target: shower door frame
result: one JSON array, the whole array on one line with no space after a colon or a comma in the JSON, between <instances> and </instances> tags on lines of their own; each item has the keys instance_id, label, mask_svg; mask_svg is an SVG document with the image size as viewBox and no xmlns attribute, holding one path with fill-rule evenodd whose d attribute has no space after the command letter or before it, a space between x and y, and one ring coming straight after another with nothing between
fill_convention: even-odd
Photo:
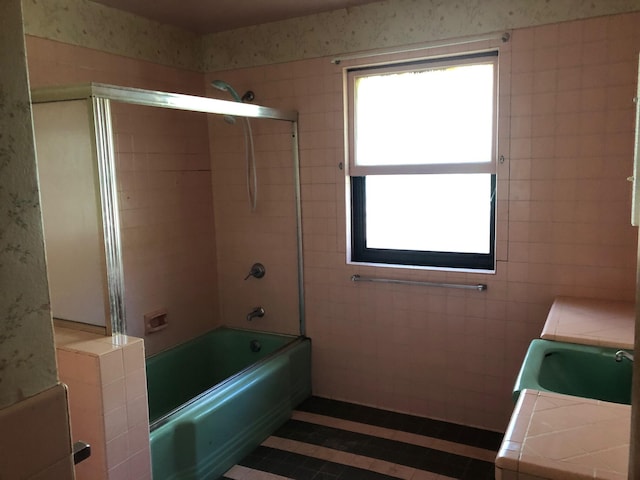
<instances>
[{"instance_id":1,"label":"shower door frame","mask_svg":"<svg viewBox=\"0 0 640 480\"><path fill-rule=\"evenodd\" d=\"M106 300L109 307L109 321L106 326L107 334L126 334L126 315L124 303L124 278L115 164L116 159L113 138L111 112L111 101L154 107L174 109L219 115L287 121L291 123L291 132L296 228L299 326L299 335L306 335L304 299L302 223L298 127L298 112L204 97L95 83L77 85L38 88L31 91L32 104L68 101L86 100L89 104L91 126L94 132L92 144L98 167L98 180L100 195L100 211L102 218L102 240L105 268L103 273L106 287Z\"/></svg>"}]
</instances>

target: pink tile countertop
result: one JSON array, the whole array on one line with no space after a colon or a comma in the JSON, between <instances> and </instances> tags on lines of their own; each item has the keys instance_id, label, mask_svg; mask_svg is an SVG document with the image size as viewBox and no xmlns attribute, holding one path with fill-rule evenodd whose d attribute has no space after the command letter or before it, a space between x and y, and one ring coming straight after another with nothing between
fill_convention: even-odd
<instances>
[{"instance_id":1,"label":"pink tile countertop","mask_svg":"<svg viewBox=\"0 0 640 480\"><path fill-rule=\"evenodd\" d=\"M139 338L120 334L108 335L102 335L81 330L54 325L54 339L56 348L71 351L78 351L98 356L104 355L122 348L128 345L137 344L142 344L143 340Z\"/></svg>"},{"instance_id":2,"label":"pink tile countertop","mask_svg":"<svg viewBox=\"0 0 640 480\"><path fill-rule=\"evenodd\" d=\"M541 478L553 480L571 480L590 479L623 480L627 478L631 406L533 390L524 390L520 395L496 460L496 465L501 471L501 478Z\"/></svg>"},{"instance_id":3,"label":"pink tile countertop","mask_svg":"<svg viewBox=\"0 0 640 480\"><path fill-rule=\"evenodd\" d=\"M541 335L543 339L616 348L633 349L634 343L635 304L631 302L624 302L581 298L557 297L551 308Z\"/></svg>"},{"instance_id":4,"label":"pink tile countertop","mask_svg":"<svg viewBox=\"0 0 640 480\"><path fill-rule=\"evenodd\" d=\"M496 461L498 477L504 480L519 479L591 479L622 480L627 478L631 410L630 406L536 390L523 390L514 410ZM582 298L558 297L554 302L549 313L541 335L542 339L633 350L634 346L635 303Z\"/></svg>"}]
</instances>

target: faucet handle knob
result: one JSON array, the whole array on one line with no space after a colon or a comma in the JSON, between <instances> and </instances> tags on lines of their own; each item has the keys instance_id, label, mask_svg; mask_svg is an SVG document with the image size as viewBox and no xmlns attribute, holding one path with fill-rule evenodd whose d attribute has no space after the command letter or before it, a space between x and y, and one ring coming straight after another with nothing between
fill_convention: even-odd
<instances>
[{"instance_id":1,"label":"faucet handle knob","mask_svg":"<svg viewBox=\"0 0 640 480\"><path fill-rule=\"evenodd\" d=\"M244 279L245 280L249 279L250 277L261 278L266 274L266 270L264 266L260 263L254 263L251 268L251 269L249 273Z\"/></svg>"}]
</instances>

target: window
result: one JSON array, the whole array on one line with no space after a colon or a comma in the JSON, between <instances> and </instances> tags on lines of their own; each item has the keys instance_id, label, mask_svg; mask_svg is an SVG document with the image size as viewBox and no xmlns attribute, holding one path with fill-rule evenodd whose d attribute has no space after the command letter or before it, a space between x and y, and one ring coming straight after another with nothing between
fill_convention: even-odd
<instances>
[{"instance_id":1,"label":"window","mask_svg":"<svg viewBox=\"0 0 640 480\"><path fill-rule=\"evenodd\" d=\"M483 270L495 269L496 154L497 82L497 51L394 65L357 68L347 71L349 103L349 137L350 145L349 172L351 183L351 261L358 262Z\"/></svg>"}]
</instances>

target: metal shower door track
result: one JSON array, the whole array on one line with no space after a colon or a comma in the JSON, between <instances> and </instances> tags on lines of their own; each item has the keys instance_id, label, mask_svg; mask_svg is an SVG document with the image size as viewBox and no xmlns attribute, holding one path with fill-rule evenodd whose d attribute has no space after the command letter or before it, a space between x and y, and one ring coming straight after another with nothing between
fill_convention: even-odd
<instances>
[{"instance_id":1,"label":"metal shower door track","mask_svg":"<svg viewBox=\"0 0 640 480\"><path fill-rule=\"evenodd\" d=\"M184 94L173 93L96 83L86 83L77 85L36 88L31 91L31 100L33 104L65 101L84 100L88 101L92 107L93 114L92 119L96 133L94 140L94 147L100 169L100 187L102 198L102 214L105 222L113 226L104 225L104 238L107 269L108 297L111 313L111 323L107 328L108 332L114 334L126 334L126 327L124 305L124 288L119 231L118 212L115 179L115 156L111 129L110 108L109 101L115 101L131 104L212 114L251 118L278 120L291 122L291 134L294 177L298 271L299 335L306 335L304 297L302 226L298 129L298 112L256 105Z\"/></svg>"}]
</instances>

